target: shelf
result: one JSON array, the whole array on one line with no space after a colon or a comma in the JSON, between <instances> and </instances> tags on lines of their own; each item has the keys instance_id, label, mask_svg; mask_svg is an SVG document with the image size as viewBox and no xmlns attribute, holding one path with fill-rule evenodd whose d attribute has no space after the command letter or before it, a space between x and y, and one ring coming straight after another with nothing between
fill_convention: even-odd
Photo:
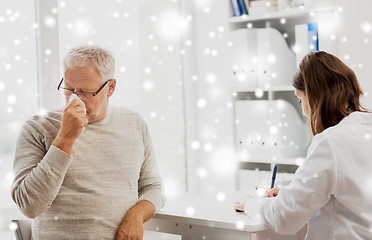
<instances>
[{"instance_id":1,"label":"shelf","mask_svg":"<svg viewBox=\"0 0 372 240\"><path fill-rule=\"evenodd\" d=\"M238 169L241 170L252 170L267 171L271 171L271 165L272 163L266 162L245 162L239 161L238 164ZM280 163L273 163L274 164L278 166L278 172L285 173L294 173L297 169L300 166L296 164Z\"/></svg>"},{"instance_id":2,"label":"shelf","mask_svg":"<svg viewBox=\"0 0 372 240\"><path fill-rule=\"evenodd\" d=\"M258 90L260 90L264 92L274 92L285 91L289 91L293 92L294 89L292 85L287 85L283 86L275 86L268 88L257 87L243 88L236 88L232 90L232 91L236 93L249 92L255 92Z\"/></svg>"},{"instance_id":3,"label":"shelf","mask_svg":"<svg viewBox=\"0 0 372 240\"><path fill-rule=\"evenodd\" d=\"M257 96L256 92L257 88L243 89L238 90L240 91L234 91L233 98L234 101L249 100L247 101L268 100L270 101L275 100L283 100L289 102L294 108L297 112L300 118L304 121L305 121L304 117L303 117L301 105L298 102L298 100L294 93L293 87L291 86L280 86L276 87L269 88L271 89L269 90L262 90L262 94Z\"/></svg>"},{"instance_id":4,"label":"shelf","mask_svg":"<svg viewBox=\"0 0 372 240\"><path fill-rule=\"evenodd\" d=\"M308 18L315 17L318 13L334 12L334 7L332 6L328 6L330 7L325 7L313 9L309 9L304 7L291 8L287 10L278 11L257 15L245 15L237 17L232 17L229 19L229 23L238 23L253 22L257 22L271 20L279 20L283 18L287 19Z\"/></svg>"},{"instance_id":5,"label":"shelf","mask_svg":"<svg viewBox=\"0 0 372 240\"><path fill-rule=\"evenodd\" d=\"M287 85L285 86L275 86L268 89L268 91L276 92L283 91L288 91L292 92L294 91L294 87L291 85Z\"/></svg>"}]
</instances>

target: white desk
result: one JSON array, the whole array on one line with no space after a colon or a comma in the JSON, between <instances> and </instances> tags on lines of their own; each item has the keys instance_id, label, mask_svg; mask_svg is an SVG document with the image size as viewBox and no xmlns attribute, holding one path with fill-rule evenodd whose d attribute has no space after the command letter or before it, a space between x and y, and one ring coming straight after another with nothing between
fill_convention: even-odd
<instances>
[{"instance_id":1,"label":"white desk","mask_svg":"<svg viewBox=\"0 0 372 240\"><path fill-rule=\"evenodd\" d=\"M250 239L254 240L265 239L277 240L292 239L299 239L298 236L282 236L276 234L263 224L254 221L244 214L235 212L233 208L235 200L241 196L241 193L233 193L226 196L225 201L218 201L215 196L209 196L186 198L167 202L164 208L148 222L144 226L146 230L155 231L173 234L181 235L183 240L199 239L216 240L237 240L242 239L246 240Z\"/></svg>"}]
</instances>

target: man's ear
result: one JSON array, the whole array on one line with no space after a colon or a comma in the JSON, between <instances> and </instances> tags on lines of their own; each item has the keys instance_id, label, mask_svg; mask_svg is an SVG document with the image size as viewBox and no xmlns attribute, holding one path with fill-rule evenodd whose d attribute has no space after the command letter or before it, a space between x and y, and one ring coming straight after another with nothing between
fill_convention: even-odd
<instances>
[{"instance_id":1,"label":"man's ear","mask_svg":"<svg viewBox=\"0 0 372 240\"><path fill-rule=\"evenodd\" d=\"M115 90L116 86L116 79L112 79L108 84L109 84L108 89L109 87L108 92L108 97L111 97Z\"/></svg>"}]
</instances>

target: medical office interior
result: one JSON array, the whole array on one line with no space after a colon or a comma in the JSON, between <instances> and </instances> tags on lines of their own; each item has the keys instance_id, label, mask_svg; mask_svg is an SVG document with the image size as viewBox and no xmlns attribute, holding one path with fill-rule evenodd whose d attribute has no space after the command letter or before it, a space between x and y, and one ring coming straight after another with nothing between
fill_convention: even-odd
<instances>
[{"instance_id":1,"label":"medical office interior","mask_svg":"<svg viewBox=\"0 0 372 240\"><path fill-rule=\"evenodd\" d=\"M116 60L117 89L110 101L112 105L124 106L139 112L148 123L166 196L168 203L183 198L209 195L222 202L233 192L253 189L257 186L270 186L272 169L277 164L278 170L276 182L278 186L288 184L297 168L304 159L309 144L305 120L291 85L291 80L302 57L310 51L324 50L337 56L355 71L364 92L362 103L367 109L372 109L372 60L372 17L370 13L372 2L368 0L261 0L241 1L249 4L247 16L242 9L234 9L235 0L119 0L99 1L77 0L0 1L0 122L0 239L15 239L9 220L25 218L11 199L10 190L13 175L12 170L17 134L23 123L32 116L64 105L63 96L56 90L63 73L62 59L71 48L84 44L95 44L111 50ZM178 236L147 232L144 239L182 239ZM193 215L193 205L184 210L188 215Z\"/></svg>"}]
</instances>

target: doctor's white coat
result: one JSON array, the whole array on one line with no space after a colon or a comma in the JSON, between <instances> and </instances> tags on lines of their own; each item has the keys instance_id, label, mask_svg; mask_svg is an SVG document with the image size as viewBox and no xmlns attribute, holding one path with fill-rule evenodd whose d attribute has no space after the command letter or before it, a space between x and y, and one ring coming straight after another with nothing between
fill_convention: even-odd
<instances>
[{"instance_id":1,"label":"doctor's white coat","mask_svg":"<svg viewBox=\"0 0 372 240\"><path fill-rule=\"evenodd\" d=\"M296 171L294 180L287 186L281 188L276 198L252 199L245 203L245 213L249 216L254 216L264 222L278 234L294 234L298 231L308 222L308 230L307 239L323 240L328 239L372 239L372 113L353 112L338 124L325 130L315 136L309 148L306 160Z\"/></svg>"}]
</instances>

